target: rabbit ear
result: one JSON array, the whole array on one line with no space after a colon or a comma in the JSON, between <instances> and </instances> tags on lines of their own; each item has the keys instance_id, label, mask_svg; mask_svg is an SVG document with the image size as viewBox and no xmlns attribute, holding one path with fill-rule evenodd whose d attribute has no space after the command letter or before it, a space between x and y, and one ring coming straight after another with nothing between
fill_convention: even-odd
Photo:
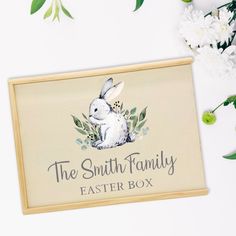
<instances>
[{"instance_id":1,"label":"rabbit ear","mask_svg":"<svg viewBox=\"0 0 236 236\"><path fill-rule=\"evenodd\" d=\"M100 94L100 98L104 98L104 96L108 90L112 87L113 83L113 79L111 78L109 78L104 84Z\"/></svg>"},{"instance_id":2,"label":"rabbit ear","mask_svg":"<svg viewBox=\"0 0 236 236\"><path fill-rule=\"evenodd\" d=\"M121 82L108 89L104 96L104 99L107 101L109 101L115 98L120 94L123 89L124 85L124 82Z\"/></svg>"}]
</instances>

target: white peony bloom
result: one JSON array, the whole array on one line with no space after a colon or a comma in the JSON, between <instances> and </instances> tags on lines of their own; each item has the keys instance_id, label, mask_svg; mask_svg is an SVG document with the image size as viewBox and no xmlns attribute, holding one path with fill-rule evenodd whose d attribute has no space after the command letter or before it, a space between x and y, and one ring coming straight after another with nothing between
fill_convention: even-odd
<instances>
[{"instance_id":1,"label":"white peony bloom","mask_svg":"<svg viewBox=\"0 0 236 236\"><path fill-rule=\"evenodd\" d=\"M229 25L229 23L233 16L233 13L224 8L224 9L219 10L219 12L218 17L215 17L215 22L214 20L213 26L216 32L217 36L217 41L221 43L219 44L222 45L226 42L227 44L231 38L233 34L234 26L234 24Z\"/></svg>"},{"instance_id":2,"label":"white peony bloom","mask_svg":"<svg viewBox=\"0 0 236 236\"><path fill-rule=\"evenodd\" d=\"M200 63L204 67L215 77L231 77L236 78L236 46L228 46L224 51L223 48L218 49L219 45L223 46L226 42L228 44L232 38L234 34L234 21L232 23L233 13L227 10L227 8L218 9L209 14L205 16L203 12L198 10L193 10L192 6L186 8L180 24L180 33L185 40L187 44L192 50L196 55L196 61Z\"/></svg>"},{"instance_id":3,"label":"white peony bloom","mask_svg":"<svg viewBox=\"0 0 236 236\"><path fill-rule=\"evenodd\" d=\"M217 35L213 25L215 19L213 16L209 15L205 17L203 12L199 10L193 10L193 9L192 5L186 8L184 14L180 23L180 33L187 43L191 48L196 48L199 46L201 47L207 45L211 45L209 44L216 45Z\"/></svg>"},{"instance_id":4,"label":"white peony bloom","mask_svg":"<svg viewBox=\"0 0 236 236\"><path fill-rule=\"evenodd\" d=\"M200 62L212 75L222 77L231 77L236 78L236 46L231 46L226 49L223 52L223 49L218 49L215 47L213 48L209 46L204 46L204 47L197 49L198 55L196 56L196 60Z\"/></svg>"}]
</instances>

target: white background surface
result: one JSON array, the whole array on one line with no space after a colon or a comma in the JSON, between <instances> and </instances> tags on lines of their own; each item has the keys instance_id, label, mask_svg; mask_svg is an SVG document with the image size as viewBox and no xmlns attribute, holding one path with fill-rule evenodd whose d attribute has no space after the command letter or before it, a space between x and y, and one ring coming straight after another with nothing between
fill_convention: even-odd
<instances>
[{"instance_id":1,"label":"white background surface","mask_svg":"<svg viewBox=\"0 0 236 236\"><path fill-rule=\"evenodd\" d=\"M224 160L221 156L236 149L236 113L233 106L217 111L218 121L214 126L208 127L199 122L200 128L207 184L210 190L209 196L112 206L28 216L23 216L21 212L16 164L7 85L7 79L14 77L72 71L89 68L103 67L179 57L187 54L183 51L177 30L178 22L184 7L183 3L179 0L145 0L144 6L136 13L132 12L136 0L82 0L78 1L64 0L65 4L75 17L75 21L62 17L61 23L44 22L42 18L46 7L36 15L30 17L29 10L31 1L2 1L0 19L0 121L0 184L1 188L0 201L0 235L23 235L27 236L68 235L159 235L166 236L173 235L190 236L201 235L228 236L235 235L236 189L235 185L236 175L236 162ZM195 64L194 69L194 77L199 117L204 110L214 107L228 96L236 93L236 80L212 78ZM206 1L195 0L195 6L202 9L206 12L224 2L211 0Z\"/></svg>"}]
</instances>

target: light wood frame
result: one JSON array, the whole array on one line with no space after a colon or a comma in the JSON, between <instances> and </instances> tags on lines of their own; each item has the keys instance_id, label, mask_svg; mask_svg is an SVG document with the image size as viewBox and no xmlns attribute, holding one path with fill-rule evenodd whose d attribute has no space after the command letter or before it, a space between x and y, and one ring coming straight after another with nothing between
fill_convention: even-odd
<instances>
[{"instance_id":1,"label":"light wood frame","mask_svg":"<svg viewBox=\"0 0 236 236\"><path fill-rule=\"evenodd\" d=\"M39 76L14 79L9 80L9 91L11 104L12 118L13 125L18 171L20 190L22 204L22 208L23 214L43 213L47 212L72 209L118 204L135 202L148 201L173 198L188 197L203 195L209 194L207 188L189 190L187 191L171 192L163 193L151 194L140 196L133 196L117 198L102 200L94 200L64 204L43 206L41 207L29 207L28 202L26 180L25 176L23 155L19 120L17 108L17 103L16 98L15 87L16 85L51 81L73 79L77 79L83 77L89 77L101 75L130 72L160 68L192 64L192 58L188 57L186 58L176 59L142 64L123 66L111 68L101 69L60 74L56 74L44 76Z\"/></svg>"}]
</instances>

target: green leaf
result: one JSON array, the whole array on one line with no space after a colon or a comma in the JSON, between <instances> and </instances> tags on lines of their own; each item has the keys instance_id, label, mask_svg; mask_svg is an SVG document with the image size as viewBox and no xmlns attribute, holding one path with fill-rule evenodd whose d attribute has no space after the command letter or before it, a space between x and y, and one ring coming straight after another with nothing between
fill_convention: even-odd
<instances>
[{"instance_id":1,"label":"green leaf","mask_svg":"<svg viewBox=\"0 0 236 236\"><path fill-rule=\"evenodd\" d=\"M88 126L89 125L84 122L83 123L83 126L85 130L89 132L90 131L90 127Z\"/></svg>"},{"instance_id":2,"label":"green leaf","mask_svg":"<svg viewBox=\"0 0 236 236\"><path fill-rule=\"evenodd\" d=\"M131 127L131 122L128 122L127 124L129 131Z\"/></svg>"},{"instance_id":3,"label":"green leaf","mask_svg":"<svg viewBox=\"0 0 236 236\"><path fill-rule=\"evenodd\" d=\"M141 112L139 116L139 122L140 122L145 119L146 115L146 111L147 107L145 107Z\"/></svg>"},{"instance_id":4,"label":"green leaf","mask_svg":"<svg viewBox=\"0 0 236 236\"><path fill-rule=\"evenodd\" d=\"M226 100L224 103L224 106L227 106L231 103Z\"/></svg>"},{"instance_id":5,"label":"green leaf","mask_svg":"<svg viewBox=\"0 0 236 236\"><path fill-rule=\"evenodd\" d=\"M227 105L236 101L236 95L235 95L228 97L224 103L225 106L227 106Z\"/></svg>"},{"instance_id":6,"label":"green leaf","mask_svg":"<svg viewBox=\"0 0 236 236\"><path fill-rule=\"evenodd\" d=\"M138 117L136 116L133 121L133 128L135 128L138 122Z\"/></svg>"},{"instance_id":7,"label":"green leaf","mask_svg":"<svg viewBox=\"0 0 236 236\"><path fill-rule=\"evenodd\" d=\"M236 102L235 100L233 104L235 108L236 110Z\"/></svg>"},{"instance_id":8,"label":"green leaf","mask_svg":"<svg viewBox=\"0 0 236 236\"><path fill-rule=\"evenodd\" d=\"M44 19L45 19L51 16L53 7L52 3L51 5L45 13L44 15Z\"/></svg>"},{"instance_id":9,"label":"green leaf","mask_svg":"<svg viewBox=\"0 0 236 236\"><path fill-rule=\"evenodd\" d=\"M61 4L61 8L64 14L70 18L73 19L73 18L69 11L64 7L62 3Z\"/></svg>"},{"instance_id":10,"label":"green leaf","mask_svg":"<svg viewBox=\"0 0 236 236\"><path fill-rule=\"evenodd\" d=\"M137 116L132 116L131 115L130 120L133 120L137 118Z\"/></svg>"},{"instance_id":11,"label":"green leaf","mask_svg":"<svg viewBox=\"0 0 236 236\"><path fill-rule=\"evenodd\" d=\"M127 116L129 115L129 111L127 110L126 110L124 115L128 115Z\"/></svg>"},{"instance_id":12,"label":"green leaf","mask_svg":"<svg viewBox=\"0 0 236 236\"><path fill-rule=\"evenodd\" d=\"M145 120L139 124L136 129L139 131L140 131L142 127L143 127L146 122L146 120Z\"/></svg>"},{"instance_id":13,"label":"green leaf","mask_svg":"<svg viewBox=\"0 0 236 236\"><path fill-rule=\"evenodd\" d=\"M136 107L135 107L131 109L130 113L131 115L135 114L135 113L137 109Z\"/></svg>"},{"instance_id":14,"label":"green leaf","mask_svg":"<svg viewBox=\"0 0 236 236\"><path fill-rule=\"evenodd\" d=\"M82 112L83 117L87 120L88 120L87 116L83 113Z\"/></svg>"},{"instance_id":15,"label":"green leaf","mask_svg":"<svg viewBox=\"0 0 236 236\"><path fill-rule=\"evenodd\" d=\"M77 127L82 128L82 125L80 120L76 117L72 115L71 115L76 126L79 126Z\"/></svg>"},{"instance_id":16,"label":"green leaf","mask_svg":"<svg viewBox=\"0 0 236 236\"><path fill-rule=\"evenodd\" d=\"M121 112L123 111L123 101L120 108Z\"/></svg>"},{"instance_id":17,"label":"green leaf","mask_svg":"<svg viewBox=\"0 0 236 236\"><path fill-rule=\"evenodd\" d=\"M236 101L236 95L232 95L234 96L230 96L228 99L229 102L233 102Z\"/></svg>"},{"instance_id":18,"label":"green leaf","mask_svg":"<svg viewBox=\"0 0 236 236\"><path fill-rule=\"evenodd\" d=\"M134 10L135 11L136 11L143 5L144 1L145 0L136 0L136 6Z\"/></svg>"},{"instance_id":19,"label":"green leaf","mask_svg":"<svg viewBox=\"0 0 236 236\"><path fill-rule=\"evenodd\" d=\"M31 12L29 13L33 14L37 12L44 4L46 1L47 0L33 0L31 6Z\"/></svg>"},{"instance_id":20,"label":"green leaf","mask_svg":"<svg viewBox=\"0 0 236 236\"><path fill-rule=\"evenodd\" d=\"M83 135L87 135L87 131L86 133L85 131L81 129L75 128L77 131Z\"/></svg>"},{"instance_id":21,"label":"green leaf","mask_svg":"<svg viewBox=\"0 0 236 236\"><path fill-rule=\"evenodd\" d=\"M192 2L192 0L182 0L183 2L188 3Z\"/></svg>"},{"instance_id":22,"label":"green leaf","mask_svg":"<svg viewBox=\"0 0 236 236\"><path fill-rule=\"evenodd\" d=\"M236 153L233 153L233 154L222 156L226 159L233 160L236 160Z\"/></svg>"},{"instance_id":23,"label":"green leaf","mask_svg":"<svg viewBox=\"0 0 236 236\"><path fill-rule=\"evenodd\" d=\"M58 3L56 1L55 11L53 19L53 21L56 19L58 19L59 22L60 20L59 12L60 10Z\"/></svg>"}]
</instances>

